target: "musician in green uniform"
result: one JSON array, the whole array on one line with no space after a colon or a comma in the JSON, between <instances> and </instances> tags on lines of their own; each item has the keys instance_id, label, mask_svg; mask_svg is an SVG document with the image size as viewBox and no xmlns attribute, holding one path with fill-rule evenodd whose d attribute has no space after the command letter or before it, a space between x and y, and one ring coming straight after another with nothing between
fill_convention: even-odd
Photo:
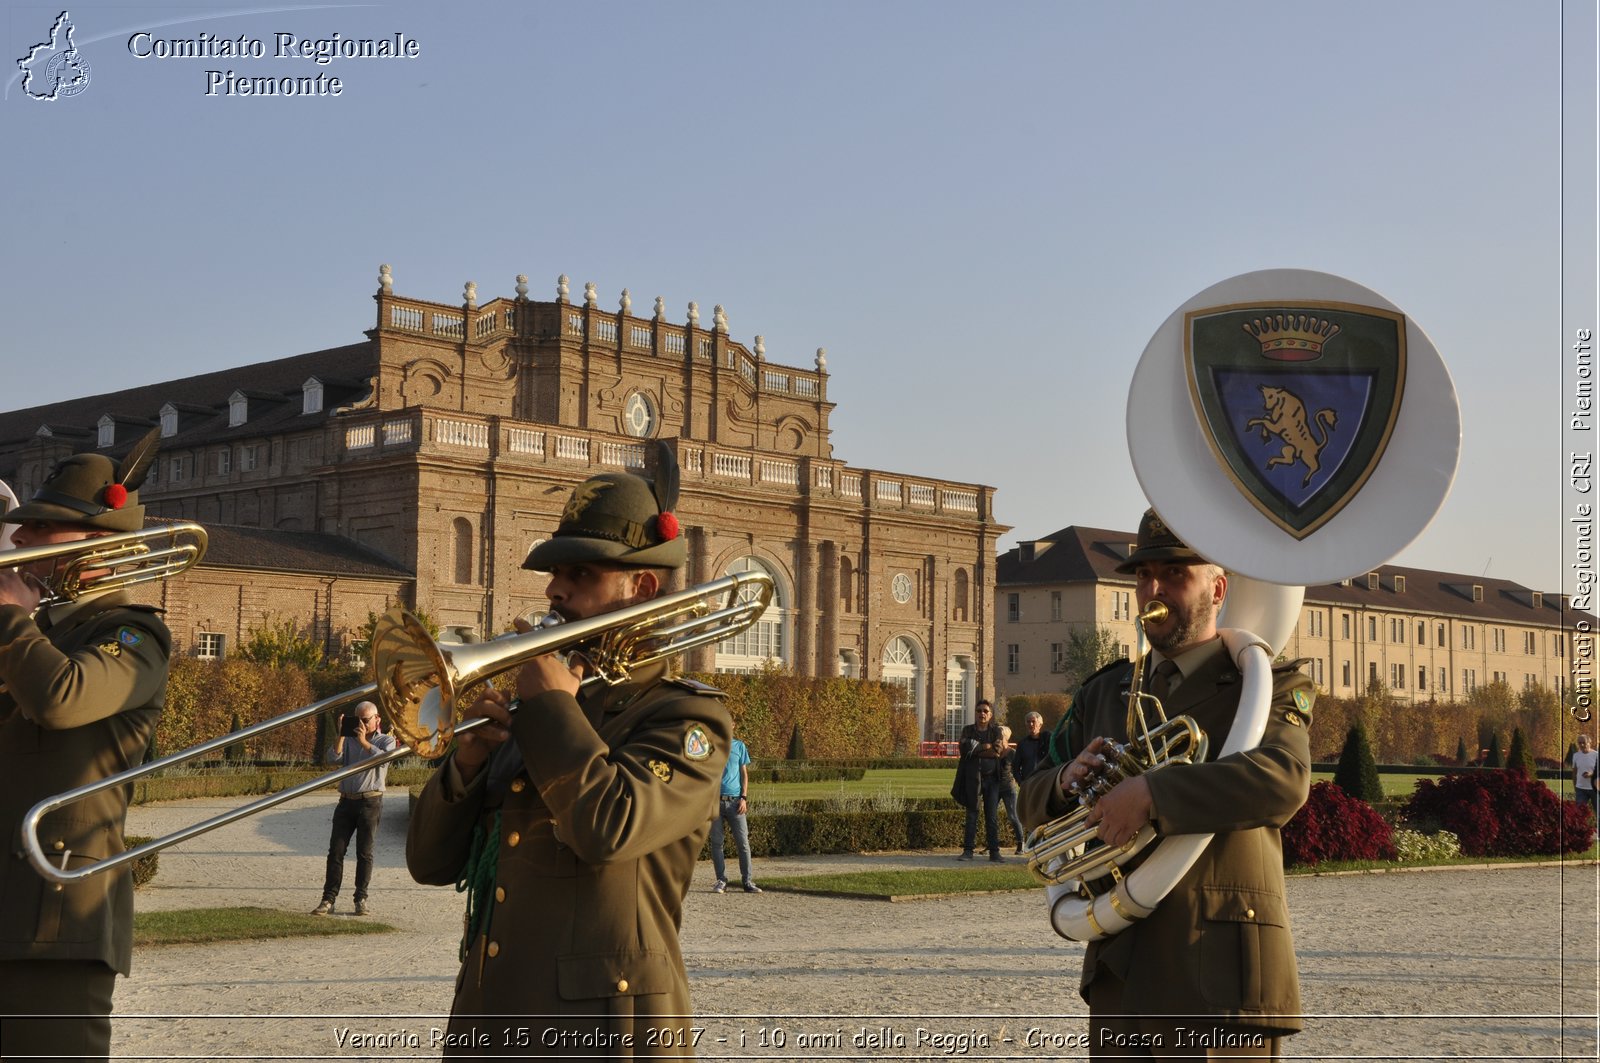
<instances>
[{"instance_id":1,"label":"musician in green uniform","mask_svg":"<svg viewBox=\"0 0 1600 1063\"><path fill-rule=\"evenodd\" d=\"M1106 845L1123 846L1148 822L1162 835L1215 834L1199 858L1148 918L1087 947L1079 991L1090 1006L1090 1057L1277 1058L1280 1038L1301 1028L1299 989L1282 870L1280 829L1304 803L1310 786L1309 726L1313 687L1293 663L1274 666L1272 702L1264 735L1256 748L1218 758L1239 704L1241 676L1217 634L1217 616L1227 594L1227 575L1185 545L1152 510L1140 523L1136 548L1118 570L1136 574L1139 611L1158 600L1171 610L1166 620L1145 625L1153 649L1146 662L1147 692L1161 696L1167 716L1190 715L1210 737L1211 758L1202 763L1169 765L1122 781L1096 803L1088 819ZM1133 665L1121 659L1087 679L1052 738L1048 757L1022 786L1021 816L1030 829L1078 807L1069 787L1090 775L1109 738L1126 742L1126 698Z\"/></svg>"},{"instance_id":2,"label":"musician in green uniform","mask_svg":"<svg viewBox=\"0 0 1600 1063\"><path fill-rule=\"evenodd\" d=\"M40 603L42 590L58 573L62 560L50 559L0 572L0 824L5 832L4 866L0 876L0 1005L0 1049L7 1057L36 1054L62 1058L106 1059L115 975L131 970L133 887L127 868L63 886L48 882L27 862L18 827L27 810L46 797L89 784L141 763L164 701L170 650L170 634L151 607L133 605L124 591L87 592L74 601ZM14 549L82 540L142 528L144 511L135 493L156 445L152 434L119 464L102 454L79 454L62 461L31 500L0 518L15 526ZM68 869L121 853L130 786L104 791L44 816L39 837L46 851L65 858Z\"/></svg>"},{"instance_id":3,"label":"musician in green uniform","mask_svg":"<svg viewBox=\"0 0 1600 1063\"><path fill-rule=\"evenodd\" d=\"M410 823L406 861L415 880L428 884L457 884L468 892L468 923L445 1048L445 1055L688 1056L695 1049L687 981L679 944L682 905L705 838L731 741L732 722L715 688L669 677L665 663L641 667L622 685L581 684L584 667L547 654L529 661L516 675L515 710L504 693L489 692L464 715L494 720L465 735L424 789ZM654 481L621 472L595 476L575 488L554 536L532 549L523 567L551 574L547 594L555 611L572 622L652 600L686 556L674 514L676 467L664 450Z\"/></svg>"}]
</instances>

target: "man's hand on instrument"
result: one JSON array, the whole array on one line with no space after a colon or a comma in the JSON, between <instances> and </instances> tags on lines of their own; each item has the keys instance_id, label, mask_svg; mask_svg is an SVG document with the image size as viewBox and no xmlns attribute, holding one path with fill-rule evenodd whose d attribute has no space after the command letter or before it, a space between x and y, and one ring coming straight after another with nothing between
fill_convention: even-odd
<instances>
[{"instance_id":1,"label":"man's hand on instrument","mask_svg":"<svg viewBox=\"0 0 1600 1063\"><path fill-rule=\"evenodd\" d=\"M25 577L13 569L0 570L0 605L16 605L30 613L36 610L41 598L41 590L37 580Z\"/></svg>"},{"instance_id":2,"label":"man's hand on instrument","mask_svg":"<svg viewBox=\"0 0 1600 1063\"><path fill-rule=\"evenodd\" d=\"M510 738L510 696L502 691L490 688L463 713L463 720L485 717L495 722L479 726L457 737L454 761L464 783L476 776L494 749Z\"/></svg>"},{"instance_id":3,"label":"man's hand on instrument","mask_svg":"<svg viewBox=\"0 0 1600 1063\"><path fill-rule=\"evenodd\" d=\"M1136 775L1121 782L1108 793L1099 798L1089 812L1085 823L1098 826L1097 836L1108 845L1119 847L1133 839L1153 818L1153 801L1147 781L1143 776Z\"/></svg>"},{"instance_id":4,"label":"man's hand on instrument","mask_svg":"<svg viewBox=\"0 0 1600 1063\"><path fill-rule=\"evenodd\" d=\"M1058 774L1058 783L1064 796L1071 800L1077 799L1074 787L1086 784L1099 774L1106 762L1106 756L1111 751L1113 744L1107 737L1094 738L1077 757L1062 768Z\"/></svg>"},{"instance_id":5,"label":"man's hand on instrument","mask_svg":"<svg viewBox=\"0 0 1600 1063\"><path fill-rule=\"evenodd\" d=\"M581 667L568 665L561 655L552 653L532 658L519 670L516 687L518 699L531 700L541 694L555 690L564 691L576 697L579 690L582 677Z\"/></svg>"}]
</instances>

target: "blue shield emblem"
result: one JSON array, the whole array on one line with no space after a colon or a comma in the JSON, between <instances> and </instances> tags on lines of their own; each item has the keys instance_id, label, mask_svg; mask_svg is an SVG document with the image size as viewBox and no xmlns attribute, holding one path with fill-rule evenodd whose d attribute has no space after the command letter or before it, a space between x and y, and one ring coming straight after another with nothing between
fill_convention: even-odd
<instances>
[{"instance_id":1,"label":"blue shield emblem","mask_svg":"<svg viewBox=\"0 0 1600 1063\"><path fill-rule=\"evenodd\" d=\"M1185 315L1185 362L1197 419L1214 455L1240 492L1262 513L1295 539L1306 539L1356 496L1382 458L1400 409L1406 377L1405 320L1401 314L1379 307L1315 301L1289 304L1228 305L1192 311Z\"/></svg>"}]
</instances>

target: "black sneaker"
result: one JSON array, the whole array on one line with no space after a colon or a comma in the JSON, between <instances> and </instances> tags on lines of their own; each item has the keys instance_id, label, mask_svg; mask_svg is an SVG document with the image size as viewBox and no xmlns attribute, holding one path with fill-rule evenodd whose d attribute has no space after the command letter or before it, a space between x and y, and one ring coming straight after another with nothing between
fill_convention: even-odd
<instances>
[{"instance_id":1,"label":"black sneaker","mask_svg":"<svg viewBox=\"0 0 1600 1063\"><path fill-rule=\"evenodd\" d=\"M997 851L991 852L989 858L991 862L1001 863L1005 862L1005 858Z\"/></svg>"},{"instance_id":2,"label":"black sneaker","mask_svg":"<svg viewBox=\"0 0 1600 1063\"><path fill-rule=\"evenodd\" d=\"M359 916L364 916L369 914L369 908L365 899L355 901L354 906L354 915Z\"/></svg>"},{"instance_id":3,"label":"black sneaker","mask_svg":"<svg viewBox=\"0 0 1600 1063\"><path fill-rule=\"evenodd\" d=\"M963 861L970 861L975 859L975 855L973 851L968 850L959 855L956 859Z\"/></svg>"},{"instance_id":4,"label":"black sneaker","mask_svg":"<svg viewBox=\"0 0 1600 1063\"><path fill-rule=\"evenodd\" d=\"M314 908L310 914L317 915L327 915L333 912L334 908L334 901L330 900L324 899Z\"/></svg>"},{"instance_id":5,"label":"black sneaker","mask_svg":"<svg viewBox=\"0 0 1600 1063\"><path fill-rule=\"evenodd\" d=\"M760 887L751 882L745 882L743 886L743 891L749 894L759 894L763 892Z\"/></svg>"}]
</instances>

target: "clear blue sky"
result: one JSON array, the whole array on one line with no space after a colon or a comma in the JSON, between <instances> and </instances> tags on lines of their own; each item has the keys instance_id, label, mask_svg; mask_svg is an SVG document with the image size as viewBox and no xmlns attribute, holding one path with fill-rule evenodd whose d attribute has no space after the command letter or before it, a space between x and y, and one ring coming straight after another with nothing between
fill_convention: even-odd
<instances>
[{"instance_id":1,"label":"clear blue sky","mask_svg":"<svg viewBox=\"0 0 1600 1063\"><path fill-rule=\"evenodd\" d=\"M1144 505L1127 458L1123 421L1128 380L1149 336L1178 304L1218 280L1254 269L1295 266L1340 274L1385 294L1428 331L1453 373L1464 411L1462 471L1439 519L1397 562L1502 577L1552 591L1563 581L1561 246L1594 238L1560 207L1562 5L1556 2L1053 2L533 3L323 5L101 4L70 7L91 84L79 95L45 104L25 98L13 72L0 111L11 174L0 188L8 247L0 290L8 410L356 341L371 324L378 264L391 263L399 294L454 302L470 278L484 298L510 294L518 272L549 299L558 273L597 284L604 307L629 287L637 313L662 294L675 322L689 300L726 306L735 339L764 335L770 360L809 366L817 346L828 348L835 455L856 466L994 484L1008 545L1072 523L1132 529ZM414 37L419 59L311 61L271 56L274 34ZM127 39L142 29L157 38L248 35L266 42L266 59L135 59ZM208 68L249 76L339 76L339 98L206 97ZM61 7L19 3L5 10L7 70L47 33ZM1593 156L1592 126L1565 150Z\"/></svg>"}]
</instances>

